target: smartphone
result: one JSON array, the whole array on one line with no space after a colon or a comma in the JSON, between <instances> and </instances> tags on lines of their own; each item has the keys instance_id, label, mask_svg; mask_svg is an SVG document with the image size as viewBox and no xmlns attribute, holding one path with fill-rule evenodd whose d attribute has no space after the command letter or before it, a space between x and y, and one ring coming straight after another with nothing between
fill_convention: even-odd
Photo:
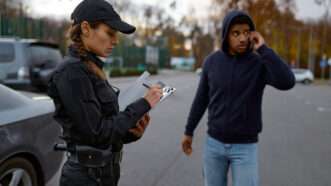
<instances>
[{"instance_id":1,"label":"smartphone","mask_svg":"<svg viewBox=\"0 0 331 186\"><path fill-rule=\"evenodd\" d=\"M249 48L250 50L254 50L254 46L256 42L255 41L254 39L249 39Z\"/></svg>"}]
</instances>

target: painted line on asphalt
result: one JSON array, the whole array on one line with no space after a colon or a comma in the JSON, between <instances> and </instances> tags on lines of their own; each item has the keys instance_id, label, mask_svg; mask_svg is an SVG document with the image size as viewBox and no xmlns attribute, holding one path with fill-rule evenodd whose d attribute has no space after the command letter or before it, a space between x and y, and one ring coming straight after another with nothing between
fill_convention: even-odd
<instances>
[{"instance_id":1,"label":"painted line on asphalt","mask_svg":"<svg viewBox=\"0 0 331 186\"><path fill-rule=\"evenodd\" d=\"M331 112L331 108L319 107L317 107L317 111L320 112Z\"/></svg>"},{"instance_id":2,"label":"painted line on asphalt","mask_svg":"<svg viewBox=\"0 0 331 186\"><path fill-rule=\"evenodd\" d=\"M323 106L317 106L316 110L319 112L331 112L331 108L321 107ZM311 101L307 100L304 100L304 104L309 105L314 105ZM299 96L297 95L294 96L299 100L300 100L304 99L305 98L300 95Z\"/></svg>"}]
</instances>

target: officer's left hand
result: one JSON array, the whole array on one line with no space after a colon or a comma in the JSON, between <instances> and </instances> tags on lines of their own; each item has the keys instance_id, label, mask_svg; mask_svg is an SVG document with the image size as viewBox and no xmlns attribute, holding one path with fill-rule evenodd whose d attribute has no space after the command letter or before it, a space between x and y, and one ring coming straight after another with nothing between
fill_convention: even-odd
<instances>
[{"instance_id":1,"label":"officer's left hand","mask_svg":"<svg viewBox=\"0 0 331 186\"><path fill-rule=\"evenodd\" d=\"M129 129L129 133L130 132L136 136L136 137L140 137L144 134L145 130L149 124L150 118L151 117L147 114L145 114L137 123L136 127L131 129Z\"/></svg>"}]
</instances>

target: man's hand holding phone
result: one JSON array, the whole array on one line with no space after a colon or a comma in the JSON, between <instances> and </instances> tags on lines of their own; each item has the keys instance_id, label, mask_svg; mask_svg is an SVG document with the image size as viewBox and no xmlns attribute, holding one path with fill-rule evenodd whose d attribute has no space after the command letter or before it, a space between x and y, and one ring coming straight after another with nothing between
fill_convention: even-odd
<instances>
[{"instance_id":1,"label":"man's hand holding phone","mask_svg":"<svg viewBox=\"0 0 331 186\"><path fill-rule=\"evenodd\" d=\"M258 50L261 46L265 44L265 41L263 37L260 33L256 31L252 31L250 34L250 41L252 42L253 48L254 50Z\"/></svg>"}]
</instances>

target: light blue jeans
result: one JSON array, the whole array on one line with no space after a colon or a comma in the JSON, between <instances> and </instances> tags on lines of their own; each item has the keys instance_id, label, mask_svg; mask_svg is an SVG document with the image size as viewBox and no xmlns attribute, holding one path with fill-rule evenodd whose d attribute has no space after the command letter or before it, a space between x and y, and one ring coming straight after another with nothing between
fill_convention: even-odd
<instances>
[{"instance_id":1,"label":"light blue jeans","mask_svg":"<svg viewBox=\"0 0 331 186\"><path fill-rule=\"evenodd\" d=\"M232 178L232 186L258 186L258 174L257 151L257 143L245 144L225 144L209 136L208 135L204 149L203 155L204 167L204 178L205 186L227 186L228 182L227 180L227 176L229 168L231 168Z\"/></svg>"}]
</instances>

